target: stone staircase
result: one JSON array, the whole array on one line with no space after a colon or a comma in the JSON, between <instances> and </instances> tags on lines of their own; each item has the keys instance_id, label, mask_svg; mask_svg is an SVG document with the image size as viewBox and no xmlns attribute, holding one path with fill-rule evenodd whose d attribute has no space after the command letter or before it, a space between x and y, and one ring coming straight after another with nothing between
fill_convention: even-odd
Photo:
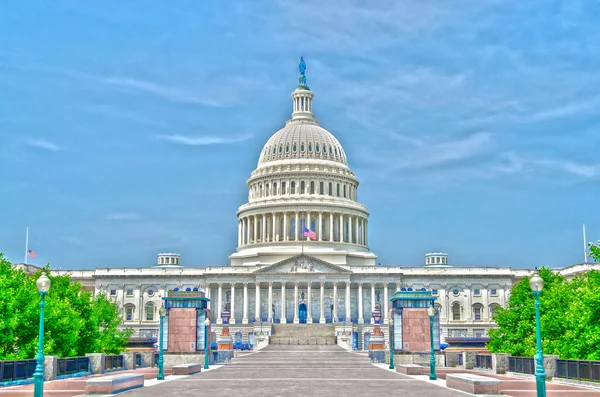
<instances>
[{"instance_id":1,"label":"stone staircase","mask_svg":"<svg viewBox=\"0 0 600 397\"><path fill-rule=\"evenodd\" d=\"M337 343L334 324L273 324L273 330L270 339L270 345L336 345Z\"/></svg>"}]
</instances>

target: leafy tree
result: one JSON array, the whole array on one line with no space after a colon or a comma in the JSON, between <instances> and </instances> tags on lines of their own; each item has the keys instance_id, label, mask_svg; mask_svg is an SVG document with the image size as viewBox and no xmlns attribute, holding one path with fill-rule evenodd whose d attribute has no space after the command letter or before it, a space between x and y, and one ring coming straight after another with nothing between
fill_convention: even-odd
<instances>
[{"instance_id":1,"label":"leafy tree","mask_svg":"<svg viewBox=\"0 0 600 397\"><path fill-rule=\"evenodd\" d=\"M102 296L92 299L92 294L84 290L79 283L71 281L70 277L66 275L54 277L48 274L51 280L51 288L46 297L44 347L45 354L63 357L78 356L90 352L118 353L124 349L132 331L117 329L122 320L115 305ZM27 275L23 270L14 268L0 253L0 359L18 359L34 357L37 351L39 324L39 307L40 297L36 287L36 280L41 275L41 271L33 275Z\"/></svg>"},{"instance_id":2,"label":"leafy tree","mask_svg":"<svg viewBox=\"0 0 600 397\"><path fill-rule=\"evenodd\" d=\"M590 248L590 254L593 259L597 262L600 262L600 239L598 242L598 245L595 245L592 243L589 244Z\"/></svg>"},{"instance_id":3,"label":"leafy tree","mask_svg":"<svg viewBox=\"0 0 600 397\"><path fill-rule=\"evenodd\" d=\"M565 359L600 359L600 300L600 272L592 271L568 280L559 274L544 268L538 272L544 280L544 287L540 296L540 315L542 338L542 346L545 354L556 354ZM506 310L499 307L494 318L499 328L490 330L490 341L487 347L493 352L508 352L515 356L533 356L536 348L535 335L535 314L534 297L529 286L529 278L524 278L513 286Z\"/></svg>"}]
</instances>

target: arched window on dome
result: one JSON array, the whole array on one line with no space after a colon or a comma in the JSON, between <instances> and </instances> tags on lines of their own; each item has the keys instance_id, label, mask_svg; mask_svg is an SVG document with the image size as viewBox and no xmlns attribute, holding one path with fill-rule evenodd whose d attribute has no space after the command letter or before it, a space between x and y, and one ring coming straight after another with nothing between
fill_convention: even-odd
<instances>
[{"instance_id":1,"label":"arched window on dome","mask_svg":"<svg viewBox=\"0 0 600 397\"><path fill-rule=\"evenodd\" d=\"M317 145L315 145L315 150L318 154L320 151L320 147L317 143Z\"/></svg>"},{"instance_id":2,"label":"arched window on dome","mask_svg":"<svg viewBox=\"0 0 600 397\"><path fill-rule=\"evenodd\" d=\"M338 150L339 149L335 148L335 155L338 156Z\"/></svg>"},{"instance_id":3,"label":"arched window on dome","mask_svg":"<svg viewBox=\"0 0 600 397\"><path fill-rule=\"evenodd\" d=\"M265 196L269 196L270 192L269 187L270 187L268 183L265 186Z\"/></svg>"},{"instance_id":4,"label":"arched window on dome","mask_svg":"<svg viewBox=\"0 0 600 397\"><path fill-rule=\"evenodd\" d=\"M337 183L337 197L340 197L340 185L341 184Z\"/></svg>"},{"instance_id":5,"label":"arched window on dome","mask_svg":"<svg viewBox=\"0 0 600 397\"><path fill-rule=\"evenodd\" d=\"M305 183L306 182L302 181L300 183L300 194L305 194Z\"/></svg>"},{"instance_id":6,"label":"arched window on dome","mask_svg":"<svg viewBox=\"0 0 600 397\"><path fill-rule=\"evenodd\" d=\"M332 182L329 182L329 186L327 187L329 187L328 192L329 192L329 196L333 196L333 189Z\"/></svg>"},{"instance_id":7,"label":"arched window on dome","mask_svg":"<svg viewBox=\"0 0 600 397\"><path fill-rule=\"evenodd\" d=\"M312 152L312 145L310 142L308 145L308 151L311 152Z\"/></svg>"},{"instance_id":8,"label":"arched window on dome","mask_svg":"<svg viewBox=\"0 0 600 397\"><path fill-rule=\"evenodd\" d=\"M303 144L302 142L300 148L301 152L304 152L305 148L304 142Z\"/></svg>"},{"instance_id":9,"label":"arched window on dome","mask_svg":"<svg viewBox=\"0 0 600 397\"><path fill-rule=\"evenodd\" d=\"M345 184L344 183L343 190L343 197L346 198L347 196L347 188Z\"/></svg>"},{"instance_id":10,"label":"arched window on dome","mask_svg":"<svg viewBox=\"0 0 600 397\"><path fill-rule=\"evenodd\" d=\"M310 194L315 194L315 185L314 181L311 181L310 184Z\"/></svg>"},{"instance_id":11,"label":"arched window on dome","mask_svg":"<svg viewBox=\"0 0 600 397\"><path fill-rule=\"evenodd\" d=\"M297 150L297 145L295 142L293 145L293 152L296 152Z\"/></svg>"},{"instance_id":12,"label":"arched window on dome","mask_svg":"<svg viewBox=\"0 0 600 397\"><path fill-rule=\"evenodd\" d=\"M292 181L290 187L290 194L295 194L296 192L296 186L295 181Z\"/></svg>"},{"instance_id":13,"label":"arched window on dome","mask_svg":"<svg viewBox=\"0 0 600 397\"><path fill-rule=\"evenodd\" d=\"M289 148L289 144L290 143L286 144L286 153L289 153L290 147Z\"/></svg>"},{"instance_id":14,"label":"arched window on dome","mask_svg":"<svg viewBox=\"0 0 600 397\"><path fill-rule=\"evenodd\" d=\"M274 195L274 196L278 194L277 189L277 184L275 181L273 184L272 195Z\"/></svg>"},{"instance_id":15,"label":"arched window on dome","mask_svg":"<svg viewBox=\"0 0 600 397\"><path fill-rule=\"evenodd\" d=\"M331 155L333 153L332 146L329 146L329 154Z\"/></svg>"},{"instance_id":16,"label":"arched window on dome","mask_svg":"<svg viewBox=\"0 0 600 397\"><path fill-rule=\"evenodd\" d=\"M259 198L263 197L263 186L261 183L259 186L258 194Z\"/></svg>"},{"instance_id":17,"label":"arched window on dome","mask_svg":"<svg viewBox=\"0 0 600 397\"><path fill-rule=\"evenodd\" d=\"M321 181L319 185L319 194L322 195L324 194L324 182Z\"/></svg>"},{"instance_id":18,"label":"arched window on dome","mask_svg":"<svg viewBox=\"0 0 600 397\"><path fill-rule=\"evenodd\" d=\"M282 153L283 149L283 145L280 145L279 149L279 153Z\"/></svg>"},{"instance_id":19,"label":"arched window on dome","mask_svg":"<svg viewBox=\"0 0 600 397\"><path fill-rule=\"evenodd\" d=\"M273 146L272 154L276 154L276 148L277 147Z\"/></svg>"},{"instance_id":20,"label":"arched window on dome","mask_svg":"<svg viewBox=\"0 0 600 397\"><path fill-rule=\"evenodd\" d=\"M283 195L287 194L286 189L286 182L282 182L281 187L281 194Z\"/></svg>"}]
</instances>

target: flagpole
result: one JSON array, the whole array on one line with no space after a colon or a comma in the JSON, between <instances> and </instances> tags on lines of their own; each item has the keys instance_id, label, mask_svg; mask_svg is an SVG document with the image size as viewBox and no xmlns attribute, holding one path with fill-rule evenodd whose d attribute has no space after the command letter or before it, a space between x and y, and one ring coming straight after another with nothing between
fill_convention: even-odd
<instances>
[{"instance_id":1,"label":"flagpole","mask_svg":"<svg viewBox=\"0 0 600 397\"><path fill-rule=\"evenodd\" d=\"M28 231L29 229L27 225L26 230L26 243L25 254L25 258L24 263L27 264L28 258Z\"/></svg>"},{"instance_id":2,"label":"flagpole","mask_svg":"<svg viewBox=\"0 0 600 397\"><path fill-rule=\"evenodd\" d=\"M583 224L583 234L584 252L584 263L588 263L588 251L586 240L586 235L585 224Z\"/></svg>"}]
</instances>

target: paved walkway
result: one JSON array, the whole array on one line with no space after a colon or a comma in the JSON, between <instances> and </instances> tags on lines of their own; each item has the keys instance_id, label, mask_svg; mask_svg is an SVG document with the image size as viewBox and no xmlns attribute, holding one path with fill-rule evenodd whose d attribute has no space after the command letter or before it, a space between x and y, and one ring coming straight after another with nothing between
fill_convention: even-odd
<instances>
[{"instance_id":1,"label":"paved walkway","mask_svg":"<svg viewBox=\"0 0 600 397\"><path fill-rule=\"evenodd\" d=\"M246 397L281 396L289 397L296 396L362 396L389 395L390 390L394 390L394 395L416 397L441 395L451 397L465 397L464 393L446 389L435 384L425 382L372 365L365 353L357 353L347 352L336 346L270 346L260 352L241 355L230 364L216 370L198 374L146 388L122 393L122 397L183 396L198 396L204 391L209 391L207 395L214 396L242 396Z\"/></svg>"}]
</instances>

